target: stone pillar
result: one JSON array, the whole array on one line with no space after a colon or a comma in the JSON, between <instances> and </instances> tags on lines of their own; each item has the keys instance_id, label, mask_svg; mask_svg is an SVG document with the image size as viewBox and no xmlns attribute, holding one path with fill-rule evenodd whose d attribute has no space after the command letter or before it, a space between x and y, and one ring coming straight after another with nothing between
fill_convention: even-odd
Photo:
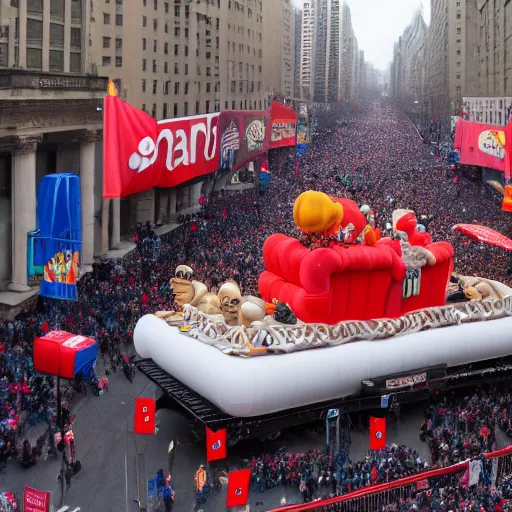
<instances>
[{"instance_id":1,"label":"stone pillar","mask_svg":"<svg viewBox=\"0 0 512 512\"><path fill-rule=\"evenodd\" d=\"M109 221L110 203L111 199L103 198L102 211L102 237L101 256L106 258L109 248Z\"/></svg>"},{"instance_id":2,"label":"stone pillar","mask_svg":"<svg viewBox=\"0 0 512 512\"><path fill-rule=\"evenodd\" d=\"M63 64L64 72L69 73L70 71L70 60L71 38L71 3L72 2L68 1L64 3L64 60ZM82 52L86 51L86 48L82 48Z\"/></svg>"},{"instance_id":3,"label":"stone pillar","mask_svg":"<svg viewBox=\"0 0 512 512\"><path fill-rule=\"evenodd\" d=\"M96 141L100 140L101 136L101 132L89 131L82 134L80 138L80 173L81 193L82 227L82 265L91 265L94 261L94 204L95 200L94 196L95 182L95 151Z\"/></svg>"},{"instance_id":4,"label":"stone pillar","mask_svg":"<svg viewBox=\"0 0 512 512\"><path fill-rule=\"evenodd\" d=\"M27 46L27 0L19 0L19 48L18 61L17 65L21 68L26 68L27 64L26 62Z\"/></svg>"},{"instance_id":5,"label":"stone pillar","mask_svg":"<svg viewBox=\"0 0 512 512\"><path fill-rule=\"evenodd\" d=\"M178 188L174 187L169 190L168 212L168 222L175 222L177 217L176 213L177 209L177 189Z\"/></svg>"},{"instance_id":6,"label":"stone pillar","mask_svg":"<svg viewBox=\"0 0 512 512\"><path fill-rule=\"evenodd\" d=\"M50 0L43 0L43 28L42 51L42 72L49 72L49 59L50 37Z\"/></svg>"},{"instance_id":7,"label":"stone pillar","mask_svg":"<svg viewBox=\"0 0 512 512\"><path fill-rule=\"evenodd\" d=\"M120 249L120 209L121 199L117 198L112 200L113 206L113 219L112 242L112 249Z\"/></svg>"},{"instance_id":8,"label":"stone pillar","mask_svg":"<svg viewBox=\"0 0 512 512\"><path fill-rule=\"evenodd\" d=\"M12 281L8 286L9 290L20 292L29 291L27 271L27 233L36 229L36 156L37 146L40 141L39 137L19 138L13 147L12 176L12 263L13 268L12 275Z\"/></svg>"}]
</instances>

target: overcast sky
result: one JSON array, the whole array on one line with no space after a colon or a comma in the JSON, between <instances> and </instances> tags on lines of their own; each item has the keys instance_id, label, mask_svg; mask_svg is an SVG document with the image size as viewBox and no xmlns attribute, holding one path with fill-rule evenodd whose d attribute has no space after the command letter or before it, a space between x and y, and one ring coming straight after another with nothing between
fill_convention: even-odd
<instances>
[{"instance_id":1,"label":"overcast sky","mask_svg":"<svg viewBox=\"0 0 512 512\"><path fill-rule=\"evenodd\" d=\"M430 18L430 0L386 0L346 0L352 12L352 21L359 48L365 51L365 60L371 62L379 69L386 69L392 58L393 52L393 46L411 20L413 15L420 5L423 4L423 11L425 19L428 25ZM298 5L302 5L303 0L293 0Z\"/></svg>"}]
</instances>

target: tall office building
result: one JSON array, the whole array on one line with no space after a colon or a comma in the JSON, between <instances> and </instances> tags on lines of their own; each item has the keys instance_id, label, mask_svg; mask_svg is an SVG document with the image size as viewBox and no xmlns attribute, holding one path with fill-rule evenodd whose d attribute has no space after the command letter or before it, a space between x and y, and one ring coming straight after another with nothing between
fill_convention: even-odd
<instances>
[{"instance_id":1,"label":"tall office building","mask_svg":"<svg viewBox=\"0 0 512 512\"><path fill-rule=\"evenodd\" d=\"M301 47L300 74L300 94L302 99L313 99L315 82L314 83L315 67L315 40L316 18L316 2L319 0L306 0L303 5L302 14Z\"/></svg>"},{"instance_id":2,"label":"tall office building","mask_svg":"<svg viewBox=\"0 0 512 512\"><path fill-rule=\"evenodd\" d=\"M277 95L291 98L294 93L295 65L295 10L290 0L275 0L263 2L263 86L266 94Z\"/></svg>"}]
</instances>

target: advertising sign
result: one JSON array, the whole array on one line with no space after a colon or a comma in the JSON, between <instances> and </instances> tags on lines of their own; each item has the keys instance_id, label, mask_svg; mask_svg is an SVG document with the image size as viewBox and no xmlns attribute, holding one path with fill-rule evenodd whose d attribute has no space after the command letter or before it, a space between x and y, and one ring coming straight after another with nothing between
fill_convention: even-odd
<instances>
[{"instance_id":1,"label":"advertising sign","mask_svg":"<svg viewBox=\"0 0 512 512\"><path fill-rule=\"evenodd\" d=\"M50 512L50 492L45 492L39 491L28 486L25 486L24 491L24 512Z\"/></svg>"}]
</instances>

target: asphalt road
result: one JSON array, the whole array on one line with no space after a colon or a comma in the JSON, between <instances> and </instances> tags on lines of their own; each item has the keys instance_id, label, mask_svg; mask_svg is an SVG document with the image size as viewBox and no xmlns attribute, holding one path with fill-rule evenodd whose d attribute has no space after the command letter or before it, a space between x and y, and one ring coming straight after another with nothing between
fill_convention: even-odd
<instances>
[{"instance_id":1,"label":"asphalt road","mask_svg":"<svg viewBox=\"0 0 512 512\"><path fill-rule=\"evenodd\" d=\"M110 377L109 391L101 396L81 398L72 408L77 419L75 429L77 456L82 463L82 471L73 480L71 488L67 491L65 504L71 507L81 507L81 512L136 512L139 508L133 500L140 494L137 475L141 475L140 481L144 482L162 468L166 474L171 462L168 452L169 442L175 442L172 464L173 486L177 496L172 512L192 512L195 504L194 475L200 463L205 463L205 446L191 430L185 417L177 411L158 411L159 432L154 436L133 436L134 403L137 396L154 396L155 388L142 374L137 374L131 385L120 372ZM321 434L315 437L310 429L301 428L284 432L280 439L264 444L256 441L244 442L229 450L229 457L221 466L231 470L244 466L243 460L265 452L272 452L284 445L290 452L301 452L311 448L322 448L325 440ZM57 477L60 467L59 460L39 461L35 467L24 471L15 460L0 476L0 490L14 492L21 498L24 485L52 493L52 503L56 506L59 498ZM421 421L422 406L402 409L400 424L388 422L388 443L404 444L416 449L424 459L428 460L427 446L419 440L418 431ZM263 493L250 493L251 511L263 511L279 506L283 498L288 503L301 502L297 490L280 487ZM351 460L363 460L368 448L368 433L353 430L350 454ZM225 511L226 488L201 507L204 512ZM498 439L503 446L509 443L499 432Z\"/></svg>"}]
</instances>

